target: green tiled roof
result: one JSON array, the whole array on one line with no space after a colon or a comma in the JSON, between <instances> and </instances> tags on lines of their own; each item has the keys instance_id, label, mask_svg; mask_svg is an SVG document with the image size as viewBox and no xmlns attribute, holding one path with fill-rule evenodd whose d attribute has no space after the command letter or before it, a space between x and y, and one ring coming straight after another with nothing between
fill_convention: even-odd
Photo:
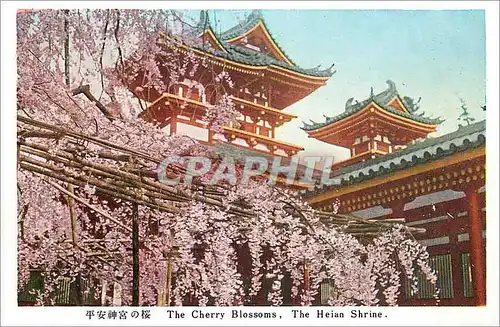
<instances>
[{"instance_id":1,"label":"green tiled roof","mask_svg":"<svg viewBox=\"0 0 500 327\"><path fill-rule=\"evenodd\" d=\"M194 46L199 50L206 52L218 57L234 61L240 63L255 66L272 66L270 65L281 67L293 71L312 76L325 77L331 77L336 71L332 71L333 65L331 67L324 69L320 69L317 67L311 69L307 69L296 66L293 66L278 60L271 56L247 48L243 46L230 44L230 43L222 41L221 44L225 48L225 52L200 45Z\"/></svg>"},{"instance_id":2,"label":"green tiled roof","mask_svg":"<svg viewBox=\"0 0 500 327\"><path fill-rule=\"evenodd\" d=\"M336 72L332 70L333 65L323 70L318 67L309 69L303 68L283 62L269 55L253 50L241 45L235 45L226 41L246 32L258 23L258 21L263 20L261 10L253 10L246 20L240 24L222 33L218 39L226 51L216 50L202 45L194 46L199 50L206 52L218 57L234 61L240 63L255 66L276 66L307 75L319 77L330 77ZM201 33L207 29L212 29L208 15L205 10L200 12L200 20L195 28L195 33Z\"/></svg>"},{"instance_id":3,"label":"green tiled roof","mask_svg":"<svg viewBox=\"0 0 500 327\"><path fill-rule=\"evenodd\" d=\"M253 10L248 16L245 21L244 21L225 31L221 33L220 38L222 40L229 40L234 38L245 33L256 25L259 21L263 21L262 10Z\"/></svg>"},{"instance_id":4,"label":"green tiled roof","mask_svg":"<svg viewBox=\"0 0 500 327\"><path fill-rule=\"evenodd\" d=\"M340 169L335 175L341 185L335 185L319 187L311 191L303 192L305 197L310 197L330 189L354 184L393 172L433 161L473 148L483 145L486 141L486 123L484 120L467 126L461 126L454 132L435 138L427 138L422 141L412 144L403 149L384 156L351 165Z\"/></svg>"},{"instance_id":5,"label":"green tiled roof","mask_svg":"<svg viewBox=\"0 0 500 327\"><path fill-rule=\"evenodd\" d=\"M389 80L386 82L390 87L377 95L373 95L373 89L369 98L363 101L352 104L353 98L351 98L347 101L344 112L334 117L326 117L325 121L320 123L314 122L310 124L304 122L303 130L310 131L315 130L341 120L363 109L372 102L389 112L397 115L401 117L410 119L419 122L427 124L441 124L444 120L440 118L431 118L423 116L423 114L415 114L416 109L412 107L407 97L402 98L402 102L406 106L410 113L403 112L387 105L396 96L401 98L397 90L393 81Z\"/></svg>"}]
</instances>

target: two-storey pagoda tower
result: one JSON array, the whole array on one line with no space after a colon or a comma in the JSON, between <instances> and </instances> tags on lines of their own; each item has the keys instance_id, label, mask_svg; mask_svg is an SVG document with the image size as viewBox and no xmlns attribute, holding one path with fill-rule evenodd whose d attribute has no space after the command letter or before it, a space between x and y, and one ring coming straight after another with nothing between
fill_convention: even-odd
<instances>
[{"instance_id":1,"label":"two-storey pagoda tower","mask_svg":"<svg viewBox=\"0 0 500 327\"><path fill-rule=\"evenodd\" d=\"M332 67L322 70L318 68L306 69L297 66L281 48L271 34L259 10L254 10L247 19L236 26L220 34L215 32L205 11L201 12L200 19L194 31L201 42L195 45L180 45L173 50L185 55L193 55L200 59L206 60L208 66L200 65L195 74L174 84L170 84L162 94L146 89L139 93L135 91L137 86L141 86L140 77L131 88L137 95L148 103L148 107L140 116L149 121L158 122L165 132L171 134L187 134L203 143L211 145L219 141L265 154L289 157L304 149L301 146L275 139L275 129L297 117L283 110L308 95L321 86L333 75ZM202 119L208 107L214 104L222 93L229 94L239 113L238 126L223 126L223 133L214 133ZM226 70L234 83L234 87L221 90L212 76Z\"/></svg>"},{"instance_id":2,"label":"two-storey pagoda tower","mask_svg":"<svg viewBox=\"0 0 500 327\"><path fill-rule=\"evenodd\" d=\"M304 123L302 129L306 131L309 136L324 142L349 149L351 156L348 160L337 163L334 167L338 168L351 165L355 163L383 156L405 147L411 142L425 137L430 133L436 131L436 126L443 121L439 118L429 118L416 113L419 107L412 98L400 95L397 90L393 81L387 80L388 88L380 93L374 95L372 87L369 98L359 102L351 98L347 100L344 112L332 117L326 117L325 121L321 123L312 122L312 124Z\"/></svg>"}]
</instances>

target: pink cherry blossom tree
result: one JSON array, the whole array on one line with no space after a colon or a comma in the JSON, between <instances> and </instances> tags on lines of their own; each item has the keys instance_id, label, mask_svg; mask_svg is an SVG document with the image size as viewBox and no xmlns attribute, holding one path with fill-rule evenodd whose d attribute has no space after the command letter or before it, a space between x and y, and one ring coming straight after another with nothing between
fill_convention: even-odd
<instances>
[{"instance_id":1,"label":"pink cherry blossom tree","mask_svg":"<svg viewBox=\"0 0 500 327\"><path fill-rule=\"evenodd\" d=\"M146 305L181 305L188 300L199 305L240 305L251 303L267 284L266 300L273 305L283 305L284 278L290 278L292 296L302 305L312 304L323 281L334 280L335 292L328 301L332 305L396 305L402 283L408 280L415 291L416 267L434 284L437 278L427 263L428 253L412 236L409 228L399 224L367 222L351 216L315 211L294 192L255 181L243 186L207 186L202 177L192 185L164 185L157 180L156 171L160 162L169 156L210 155L210 150L189 137L165 134L154 124L138 117L149 104L141 94L166 92L170 86L193 76L200 69L212 72L214 83L233 88L231 77L227 72L217 73L208 63L189 52L182 54L172 49L196 46L199 42L188 19L167 10L47 10L19 12L17 17L18 209L18 273L20 290L24 288L32 269L43 271L44 288L36 294L39 306L55 304L54 291L65 277L81 285L82 280L92 281L96 298L109 296L99 291L103 285L121 284L123 304ZM205 119L215 131L235 120L237 111L227 94L222 93L207 110ZM360 238L344 231L347 224L378 232ZM183 171L183 165L169 167L168 175L177 176Z\"/></svg>"}]
</instances>

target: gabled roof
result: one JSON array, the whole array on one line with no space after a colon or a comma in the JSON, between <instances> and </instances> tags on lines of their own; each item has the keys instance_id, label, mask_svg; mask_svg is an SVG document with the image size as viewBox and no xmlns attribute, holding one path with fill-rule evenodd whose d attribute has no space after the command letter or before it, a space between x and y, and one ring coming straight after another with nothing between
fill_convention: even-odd
<instances>
[{"instance_id":1,"label":"gabled roof","mask_svg":"<svg viewBox=\"0 0 500 327\"><path fill-rule=\"evenodd\" d=\"M303 68L291 63L277 59L271 55L258 51L252 49L244 45L236 43L231 43L231 39L226 39L231 35L236 35L238 31L243 32L245 28L257 22L263 23L261 12L257 10L252 11L247 20L239 25L234 27L219 35L213 30L207 11L203 10L200 13L200 18L197 24L192 28L191 32L198 37L209 34L211 40L218 46L207 46L207 42L203 43L186 44L182 45L223 60L231 61L238 64L252 66L247 68L266 69L282 74L283 69L309 79L314 80L310 82L317 85L323 85L335 72L333 69L334 64L327 68L323 68L319 65L313 68ZM168 39L172 36L165 34L161 34L164 38Z\"/></svg>"},{"instance_id":2,"label":"gabled roof","mask_svg":"<svg viewBox=\"0 0 500 327\"><path fill-rule=\"evenodd\" d=\"M261 10L253 10L246 20L240 24L230 29L218 36L212 28L208 13L204 9L200 13L200 20L194 28L194 32L199 36L208 31L215 38L221 49L214 49L203 44L192 46L196 49L213 55L217 57L234 61L238 63L261 67L266 66L275 66L299 73L314 77L330 77L336 72L332 70L334 64L327 68L321 69L320 66L308 69L299 67L293 63L289 63L278 59L268 54L253 50L241 45L231 43L231 37L242 35L250 30L260 22L264 25ZM272 41L277 45L274 40Z\"/></svg>"},{"instance_id":3,"label":"gabled roof","mask_svg":"<svg viewBox=\"0 0 500 327\"><path fill-rule=\"evenodd\" d=\"M419 142L417 141L404 149L373 159L368 160L346 167L339 169L335 174L341 185L324 186L304 193L307 198L324 192L333 188L337 188L358 183L380 176L421 164L441 159L445 157L484 145L486 141L486 122L484 120L477 123L466 126L461 126L454 132L435 138L427 138Z\"/></svg>"},{"instance_id":4,"label":"gabled roof","mask_svg":"<svg viewBox=\"0 0 500 327\"><path fill-rule=\"evenodd\" d=\"M198 36L202 36L207 33L212 40L218 46L219 50L225 51L225 49L221 42L214 31L214 30L211 25L210 19L207 11L205 10L201 10L200 13L200 18L197 24L194 28L194 33ZM209 40L204 40L207 41Z\"/></svg>"},{"instance_id":5,"label":"gabled roof","mask_svg":"<svg viewBox=\"0 0 500 327\"><path fill-rule=\"evenodd\" d=\"M247 16L246 20L238 24L227 30L220 35L221 39L227 41L243 35L249 31L259 23L259 21L263 21L262 10L252 10L252 12Z\"/></svg>"},{"instance_id":6,"label":"gabled roof","mask_svg":"<svg viewBox=\"0 0 500 327\"><path fill-rule=\"evenodd\" d=\"M374 95L372 90L369 98L360 102L353 103L353 98L348 99L345 106L345 111L337 116L329 117L325 116L325 121L320 123L312 122L312 124L304 123L303 130L308 131L312 131L326 126L341 120L354 114L362 110L372 103L391 113L395 114L401 117L410 119L414 121L426 124L435 125L442 123L444 121L440 118L433 118L425 117L424 113L416 114L418 107L410 97L401 97L398 92L393 81L389 80L387 82L389 87L381 93ZM395 108L389 105L396 98L404 106L403 111Z\"/></svg>"},{"instance_id":7,"label":"gabled roof","mask_svg":"<svg viewBox=\"0 0 500 327\"><path fill-rule=\"evenodd\" d=\"M279 55L280 59L285 62L292 66L295 66L295 64L278 44L267 27L264 19L262 14L262 10L252 10L252 11L246 19L246 20L231 28L220 34L220 39L230 43L243 37L249 34L257 28L260 27L262 28L267 40L271 45L275 49Z\"/></svg>"},{"instance_id":8,"label":"gabled roof","mask_svg":"<svg viewBox=\"0 0 500 327\"><path fill-rule=\"evenodd\" d=\"M194 46L195 48L219 57L240 63L255 66L275 66L283 68L299 73L315 77L330 77L336 72L332 70L333 68L333 63L330 67L321 69L321 65L309 69L300 67L293 63L279 46L267 28L264 21L261 10L253 10L246 20L224 32L220 35L214 32L207 11L203 10L200 13L200 20L194 28L194 32L198 35L208 32L214 37L221 49L214 49L201 45ZM269 41L285 56L287 60L280 60L268 54L253 50L241 45L230 43L235 39L248 33L260 23L269 37Z\"/></svg>"}]
</instances>

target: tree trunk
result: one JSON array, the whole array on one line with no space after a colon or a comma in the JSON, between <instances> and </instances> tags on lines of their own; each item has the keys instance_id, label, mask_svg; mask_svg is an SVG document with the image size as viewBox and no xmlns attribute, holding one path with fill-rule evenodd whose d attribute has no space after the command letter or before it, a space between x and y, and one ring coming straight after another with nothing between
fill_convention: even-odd
<instances>
[{"instance_id":1,"label":"tree trunk","mask_svg":"<svg viewBox=\"0 0 500 327\"><path fill-rule=\"evenodd\" d=\"M66 85L70 86L70 60L69 39L69 22L68 20L69 10L65 10L64 13L65 14L64 25L65 38L64 47L64 57L65 77L65 81Z\"/></svg>"},{"instance_id":2,"label":"tree trunk","mask_svg":"<svg viewBox=\"0 0 500 327\"><path fill-rule=\"evenodd\" d=\"M132 297L132 306L139 306L139 235L138 212L138 203L133 203L132 212L132 249L133 255L133 274Z\"/></svg>"}]
</instances>

